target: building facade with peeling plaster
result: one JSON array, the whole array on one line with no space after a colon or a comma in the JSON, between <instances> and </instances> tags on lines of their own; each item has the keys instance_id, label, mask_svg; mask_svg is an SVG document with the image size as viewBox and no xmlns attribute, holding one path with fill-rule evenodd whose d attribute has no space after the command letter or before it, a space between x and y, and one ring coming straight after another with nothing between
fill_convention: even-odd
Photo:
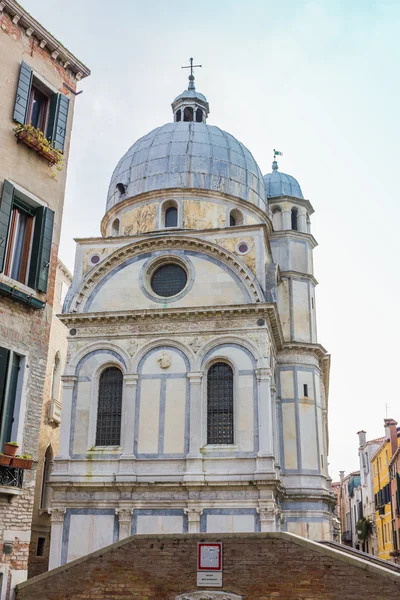
<instances>
[{"instance_id":1,"label":"building facade with peeling plaster","mask_svg":"<svg viewBox=\"0 0 400 600\"><path fill-rule=\"evenodd\" d=\"M137 141L120 160L112 176L99 238L78 239L74 275L61 318L69 331L67 363L63 381L63 406L60 447L51 479L53 492L50 569L134 534L185 533L291 532L317 541L332 538L332 496L327 465L328 442L327 411L330 357L317 341L313 250L317 243L310 231L313 209L294 177L281 173L274 160L272 172L263 176L250 151L233 136L207 122L209 107L206 97L196 91L192 74L188 89L172 102L173 121L156 129Z\"/></svg>"}]
</instances>

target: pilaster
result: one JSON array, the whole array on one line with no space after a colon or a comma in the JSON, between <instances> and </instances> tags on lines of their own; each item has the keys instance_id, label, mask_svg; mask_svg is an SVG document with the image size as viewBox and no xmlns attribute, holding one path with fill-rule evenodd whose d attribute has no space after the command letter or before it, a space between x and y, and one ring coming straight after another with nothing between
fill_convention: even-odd
<instances>
[{"instance_id":1,"label":"pilaster","mask_svg":"<svg viewBox=\"0 0 400 600\"><path fill-rule=\"evenodd\" d=\"M203 510L199 508L189 507L191 508L184 509L184 513L188 516L188 533L200 533L200 520Z\"/></svg>"},{"instance_id":2,"label":"pilaster","mask_svg":"<svg viewBox=\"0 0 400 600\"><path fill-rule=\"evenodd\" d=\"M61 558L62 544L64 521L66 510L65 508L55 508L51 510L51 530L50 547L49 566L49 570L57 567L61 565Z\"/></svg>"},{"instance_id":3,"label":"pilaster","mask_svg":"<svg viewBox=\"0 0 400 600\"><path fill-rule=\"evenodd\" d=\"M200 452L201 442L202 422L201 399L201 386L203 374L201 371L187 373L190 389L190 414L189 437L189 452L186 458L186 472L184 478L185 481L204 481L204 476L202 469L202 456Z\"/></svg>"},{"instance_id":4,"label":"pilaster","mask_svg":"<svg viewBox=\"0 0 400 600\"><path fill-rule=\"evenodd\" d=\"M118 517L119 525L119 540L123 540L131 535L131 528L133 508L119 508L114 511Z\"/></svg>"},{"instance_id":5,"label":"pilaster","mask_svg":"<svg viewBox=\"0 0 400 600\"><path fill-rule=\"evenodd\" d=\"M60 437L59 450L59 458L68 459L70 458L70 436L71 426L72 408L74 388L77 381L77 377L72 375L64 375L61 376L63 391L62 399L63 397L61 417Z\"/></svg>"}]
</instances>

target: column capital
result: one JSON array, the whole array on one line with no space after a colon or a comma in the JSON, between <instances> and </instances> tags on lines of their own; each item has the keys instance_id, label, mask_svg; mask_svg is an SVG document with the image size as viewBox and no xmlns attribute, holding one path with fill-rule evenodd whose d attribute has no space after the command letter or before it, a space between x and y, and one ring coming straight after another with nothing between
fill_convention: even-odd
<instances>
[{"instance_id":1,"label":"column capital","mask_svg":"<svg viewBox=\"0 0 400 600\"><path fill-rule=\"evenodd\" d=\"M271 377L271 369L269 368L256 368L255 371L256 376L258 381L269 380Z\"/></svg>"},{"instance_id":2,"label":"column capital","mask_svg":"<svg viewBox=\"0 0 400 600\"><path fill-rule=\"evenodd\" d=\"M201 371L196 371L194 372L188 372L187 375L191 383L201 383L202 378L203 376L203 372Z\"/></svg>"},{"instance_id":3,"label":"column capital","mask_svg":"<svg viewBox=\"0 0 400 600\"><path fill-rule=\"evenodd\" d=\"M124 374L123 378L126 386L134 386L137 384L139 377L139 375L137 374Z\"/></svg>"},{"instance_id":4,"label":"column capital","mask_svg":"<svg viewBox=\"0 0 400 600\"><path fill-rule=\"evenodd\" d=\"M116 510L115 508L115 513L118 517L120 523L123 522L128 522L130 523L132 518L133 508L117 508Z\"/></svg>"},{"instance_id":5,"label":"column capital","mask_svg":"<svg viewBox=\"0 0 400 600\"><path fill-rule=\"evenodd\" d=\"M66 512L66 508L54 508L50 509L51 518L51 522L54 523L58 522L59 523L63 523Z\"/></svg>"},{"instance_id":6,"label":"column capital","mask_svg":"<svg viewBox=\"0 0 400 600\"><path fill-rule=\"evenodd\" d=\"M200 521L200 518L203 513L203 509L190 507L191 508L188 508L184 509L184 514L187 515L189 523L190 522L196 522Z\"/></svg>"},{"instance_id":7,"label":"column capital","mask_svg":"<svg viewBox=\"0 0 400 600\"><path fill-rule=\"evenodd\" d=\"M74 384L76 383L78 379L77 376L73 375L61 375L61 382L62 380L64 390L67 389L73 388Z\"/></svg>"}]
</instances>

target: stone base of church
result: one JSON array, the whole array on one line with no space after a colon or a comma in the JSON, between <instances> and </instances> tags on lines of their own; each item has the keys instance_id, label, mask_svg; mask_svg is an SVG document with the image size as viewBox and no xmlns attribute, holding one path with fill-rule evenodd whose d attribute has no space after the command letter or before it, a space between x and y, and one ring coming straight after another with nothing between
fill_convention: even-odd
<instances>
[{"instance_id":1,"label":"stone base of church","mask_svg":"<svg viewBox=\"0 0 400 600\"><path fill-rule=\"evenodd\" d=\"M67 593L70 600L107 600L111 598L147 598L155 600L256 600L269 598L291 600L306 598L310 600L342 600L347 597L356 600L381 600L385 598L399 598L400 573L364 559L288 533L238 533L234 534L143 535L133 536L19 585L16 600L57 600ZM218 577L213 575L215 583L208 587L202 585L198 578L198 544L200 543L222 543L222 571Z\"/></svg>"}]
</instances>

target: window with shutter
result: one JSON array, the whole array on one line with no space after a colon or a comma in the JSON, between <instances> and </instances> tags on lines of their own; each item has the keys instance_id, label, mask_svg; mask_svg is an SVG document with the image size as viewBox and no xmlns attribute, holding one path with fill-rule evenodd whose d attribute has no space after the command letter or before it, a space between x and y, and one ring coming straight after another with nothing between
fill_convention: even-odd
<instances>
[{"instance_id":1,"label":"window with shutter","mask_svg":"<svg viewBox=\"0 0 400 600\"><path fill-rule=\"evenodd\" d=\"M13 424L17 389L20 367L20 356L13 352L5 348L0 348L0 447L2 451L5 442L11 441L12 429Z\"/></svg>"},{"instance_id":2,"label":"window with shutter","mask_svg":"<svg viewBox=\"0 0 400 600\"><path fill-rule=\"evenodd\" d=\"M50 265L52 239L54 220L54 212L49 208L41 206L33 202L28 204L29 198L21 198L21 193L9 182L5 180L0 207L0 271L17 281L42 292L46 292Z\"/></svg>"},{"instance_id":3,"label":"window with shutter","mask_svg":"<svg viewBox=\"0 0 400 600\"><path fill-rule=\"evenodd\" d=\"M227 363L220 362L212 365L208 371L207 378L207 444L234 444L233 400L233 372L231 367Z\"/></svg>"}]
</instances>

